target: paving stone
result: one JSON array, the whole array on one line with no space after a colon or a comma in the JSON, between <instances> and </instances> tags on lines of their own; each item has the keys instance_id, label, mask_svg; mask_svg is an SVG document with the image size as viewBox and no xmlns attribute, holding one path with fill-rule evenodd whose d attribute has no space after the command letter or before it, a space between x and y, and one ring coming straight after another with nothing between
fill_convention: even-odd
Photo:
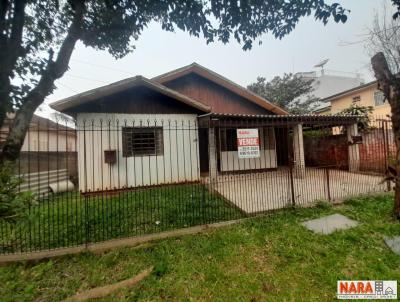
<instances>
[{"instance_id":1,"label":"paving stone","mask_svg":"<svg viewBox=\"0 0 400 302\"><path fill-rule=\"evenodd\" d=\"M397 254L400 255L400 236L397 236L393 237L385 237L384 240L385 242L392 251Z\"/></svg>"},{"instance_id":2,"label":"paving stone","mask_svg":"<svg viewBox=\"0 0 400 302\"><path fill-rule=\"evenodd\" d=\"M321 218L310 220L301 223L308 229L316 233L323 234L328 234L332 233L337 230L342 230L351 228L357 226L358 222L350 219L340 214L335 214L327 216Z\"/></svg>"}]
</instances>

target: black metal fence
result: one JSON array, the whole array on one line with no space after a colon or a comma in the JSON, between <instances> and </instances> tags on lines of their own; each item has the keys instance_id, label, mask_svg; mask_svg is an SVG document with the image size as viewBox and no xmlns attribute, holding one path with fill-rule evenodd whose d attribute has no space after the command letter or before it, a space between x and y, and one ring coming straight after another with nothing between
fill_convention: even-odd
<instances>
[{"instance_id":1,"label":"black metal fence","mask_svg":"<svg viewBox=\"0 0 400 302\"><path fill-rule=\"evenodd\" d=\"M153 233L235 219L288 207L310 205L321 200L336 202L352 196L390 190L391 184L381 180L394 155L395 148L390 121L383 119L370 120L367 126L354 117L308 116L248 116L208 115L199 118L193 115L174 115L172 121L158 114L147 119L127 116L116 117L103 114L92 115L86 114L79 118L75 125L49 123L32 127L27 135L22 154L15 173L24 180L19 190L34 192L34 197L24 217L16 222L0 221L0 253L19 253L82 245L114 239Z\"/></svg>"}]
</instances>

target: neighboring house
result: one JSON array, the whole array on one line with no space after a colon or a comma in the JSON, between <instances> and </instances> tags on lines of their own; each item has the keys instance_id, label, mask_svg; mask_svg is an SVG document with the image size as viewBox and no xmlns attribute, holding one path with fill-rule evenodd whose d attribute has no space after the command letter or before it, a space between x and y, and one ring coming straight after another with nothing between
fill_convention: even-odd
<instances>
[{"instance_id":1,"label":"neighboring house","mask_svg":"<svg viewBox=\"0 0 400 302\"><path fill-rule=\"evenodd\" d=\"M295 75L307 80L314 80L312 84L314 91L310 94L321 100L322 100L330 96L349 89L362 85L364 82L358 73L351 77L349 74L341 72L335 72L328 70L322 70L319 72L315 71L307 72L299 72ZM316 111L323 110L318 114L330 114L326 110L327 104L322 101L320 101L317 107ZM306 95L301 97L300 96L300 100L306 100L308 96Z\"/></svg>"},{"instance_id":2,"label":"neighboring house","mask_svg":"<svg viewBox=\"0 0 400 302\"><path fill-rule=\"evenodd\" d=\"M306 79L314 79L313 86L314 90L313 95L318 98L323 99L329 96L340 92L346 90L362 85L364 82L358 73L355 76L343 75L347 73L334 72L327 70L321 70L321 72L314 71L308 72L302 72L296 73L296 76Z\"/></svg>"},{"instance_id":3,"label":"neighboring house","mask_svg":"<svg viewBox=\"0 0 400 302\"><path fill-rule=\"evenodd\" d=\"M61 124L58 124L48 119L35 115L34 115L32 119L22 147L20 152L72 152L76 151L76 134L74 129ZM7 137L11 126L12 126L13 114L8 114L4 125L0 130L0 145L4 142Z\"/></svg>"},{"instance_id":4,"label":"neighboring house","mask_svg":"<svg viewBox=\"0 0 400 302\"><path fill-rule=\"evenodd\" d=\"M150 79L140 76L130 78L76 95L50 104L52 108L77 119L79 189L84 192L102 190L100 191L161 184L198 181L202 175L213 178L220 174L249 171L262 171L288 164L288 131L291 127L293 135L293 161L297 176L304 177L304 158L302 124L298 116L289 116L286 111L220 75L195 63ZM259 156L254 158L239 158L237 133L247 128L256 128L258 133L257 143L260 147ZM307 117L308 122L321 121L327 125L319 116ZM346 119L338 117L335 122L342 123ZM351 119L346 118L351 124L355 122Z\"/></svg>"},{"instance_id":5,"label":"neighboring house","mask_svg":"<svg viewBox=\"0 0 400 302\"><path fill-rule=\"evenodd\" d=\"M365 106L373 106L373 111L372 113L373 117L378 118L385 119L391 115L391 111L390 106L383 94L378 88L377 81L373 81L368 83L355 87L351 89L345 90L333 95L327 97L322 100L325 104L330 104L320 109L315 111L315 113L320 114L336 114L349 107L352 105Z\"/></svg>"}]
</instances>

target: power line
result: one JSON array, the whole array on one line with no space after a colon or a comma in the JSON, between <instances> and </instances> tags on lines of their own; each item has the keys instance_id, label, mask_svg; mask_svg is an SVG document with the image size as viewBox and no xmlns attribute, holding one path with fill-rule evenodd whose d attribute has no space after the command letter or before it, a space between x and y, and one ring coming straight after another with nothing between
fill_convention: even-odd
<instances>
[{"instance_id":1,"label":"power line","mask_svg":"<svg viewBox=\"0 0 400 302\"><path fill-rule=\"evenodd\" d=\"M337 45L340 46L348 46L355 45L364 44L370 39L362 39L364 40L352 41L354 42L343 41L339 41Z\"/></svg>"},{"instance_id":2,"label":"power line","mask_svg":"<svg viewBox=\"0 0 400 302\"><path fill-rule=\"evenodd\" d=\"M372 29L368 29L369 31L368 33L360 34L358 34L358 36L363 37L369 38L372 35L370 34L375 35L380 34L388 31L392 31L394 32L400 29L400 25L396 25L396 26L389 27L387 28L383 28L378 30Z\"/></svg>"},{"instance_id":3,"label":"power line","mask_svg":"<svg viewBox=\"0 0 400 302\"><path fill-rule=\"evenodd\" d=\"M73 61L84 64L96 67L101 68L118 72L121 72L127 74L132 75L132 72L130 72L126 70L119 69L107 66L93 63L76 59L70 59Z\"/></svg>"},{"instance_id":4,"label":"power line","mask_svg":"<svg viewBox=\"0 0 400 302\"><path fill-rule=\"evenodd\" d=\"M64 87L65 88L66 88L71 91L75 93L80 93L67 85L64 84L59 81L58 84Z\"/></svg>"},{"instance_id":5,"label":"power line","mask_svg":"<svg viewBox=\"0 0 400 302\"><path fill-rule=\"evenodd\" d=\"M71 77L75 78L80 79L91 81L104 84L107 84L108 82L96 79L85 77L80 76L71 74L65 74L65 76Z\"/></svg>"},{"instance_id":6,"label":"power line","mask_svg":"<svg viewBox=\"0 0 400 302\"><path fill-rule=\"evenodd\" d=\"M385 32L391 31L391 33L393 33L399 30L400 30L400 26L395 26L387 28L386 28L379 30L369 30L369 32L364 34L358 34L357 36L362 37L360 38L366 37L363 39L359 40L350 42L346 41L340 41L338 42L338 46L348 46L360 44L364 44L368 42L371 38L373 36L375 36Z\"/></svg>"},{"instance_id":7,"label":"power line","mask_svg":"<svg viewBox=\"0 0 400 302\"><path fill-rule=\"evenodd\" d=\"M366 63L362 65L357 69L354 71L358 72L363 69L367 69L371 66L370 63Z\"/></svg>"}]
</instances>

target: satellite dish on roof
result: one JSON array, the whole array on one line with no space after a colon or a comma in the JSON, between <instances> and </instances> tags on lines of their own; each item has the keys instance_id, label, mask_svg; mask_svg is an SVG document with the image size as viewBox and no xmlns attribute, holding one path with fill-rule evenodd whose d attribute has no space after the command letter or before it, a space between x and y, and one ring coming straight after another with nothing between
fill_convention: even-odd
<instances>
[{"instance_id":1,"label":"satellite dish on roof","mask_svg":"<svg viewBox=\"0 0 400 302\"><path fill-rule=\"evenodd\" d=\"M317 64L313 66L315 67L313 68L317 68L320 67L321 69L321 73L324 74L324 66L329 60L330 59L325 59L321 61Z\"/></svg>"},{"instance_id":2,"label":"satellite dish on roof","mask_svg":"<svg viewBox=\"0 0 400 302\"><path fill-rule=\"evenodd\" d=\"M315 68L319 67L323 68L323 67L329 60L330 59L325 59L321 61L313 67L315 67Z\"/></svg>"}]
</instances>

